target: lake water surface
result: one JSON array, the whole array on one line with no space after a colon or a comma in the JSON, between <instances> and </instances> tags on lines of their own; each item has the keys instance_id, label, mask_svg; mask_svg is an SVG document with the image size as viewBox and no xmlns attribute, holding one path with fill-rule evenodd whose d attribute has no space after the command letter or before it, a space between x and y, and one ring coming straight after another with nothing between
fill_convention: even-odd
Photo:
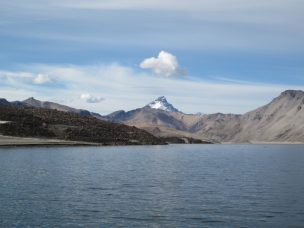
<instances>
[{"instance_id":1,"label":"lake water surface","mask_svg":"<svg viewBox=\"0 0 304 228\"><path fill-rule=\"evenodd\" d=\"M304 145L171 145L170 146L106 147L12 148L0 148L0 227L81 227L219 227L304 227Z\"/></svg>"}]
</instances>

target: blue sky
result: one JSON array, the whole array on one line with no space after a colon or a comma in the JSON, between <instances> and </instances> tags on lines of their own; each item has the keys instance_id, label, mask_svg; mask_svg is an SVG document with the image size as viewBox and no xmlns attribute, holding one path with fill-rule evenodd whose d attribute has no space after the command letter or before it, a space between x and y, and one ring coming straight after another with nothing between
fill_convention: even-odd
<instances>
[{"instance_id":1,"label":"blue sky","mask_svg":"<svg viewBox=\"0 0 304 228\"><path fill-rule=\"evenodd\" d=\"M0 1L0 97L5 97L11 100L21 100L31 96L44 100L49 100L80 108L84 108L104 114L120 109L128 110L142 106L159 96L164 95L179 109L188 113L201 112L205 113L220 112L243 113L266 103L285 89L304 89L304 2L300 0L199 0L176 1L170 0L131 0L127 1L123 0L28 0L24 3L17 0ZM161 52L169 54L162 59L157 58ZM143 68L142 64L144 60L152 61Z\"/></svg>"}]
</instances>

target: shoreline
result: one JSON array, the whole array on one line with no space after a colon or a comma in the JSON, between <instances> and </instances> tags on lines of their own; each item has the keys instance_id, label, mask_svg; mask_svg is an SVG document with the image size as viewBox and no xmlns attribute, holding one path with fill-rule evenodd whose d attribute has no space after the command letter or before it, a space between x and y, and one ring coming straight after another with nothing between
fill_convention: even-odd
<instances>
[{"instance_id":1,"label":"shoreline","mask_svg":"<svg viewBox=\"0 0 304 228\"><path fill-rule=\"evenodd\" d=\"M113 145L98 143L89 142L75 141L70 141L55 139L32 138L22 137L6 136L0 135L0 148L21 147L61 147L94 146L98 147L119 146L129 146L127 145ZM215 145L304 145L304 143L300 142L271 142L255 141L251 141L253 142L243 143L235 143L231 142L219 143L215 143ZM195 145L193 144L179 144L182 145Z\"/></svg>"},{"instance_id":2,"label":"shoreline","mask_svg":"<svg viewBox=\"0 0 304 228\"><path fill-rule=\"evenodd\" d=\"M225 145L304 145L304 142L275 142L259 141L252 141L250 142L239 143L235 142L226 142L220 143L218 144Z\"/></svg>"},{"instance_id":3,"label":"shoreline","mask_svg":"<svg viewBox=\"0 0 304 228\"><path fill-rule=\"evenodd\" d=\"M102 144L96 143L85 142L75 141L68 141L56 139L52 139L34 138L21 137L7 136L0 135L0 148L5 147L30 147L45 146L49 147L54 146L102 146Z\"/></svg>"},{"instance_id":4,"label":"shoreline","mask_svg":"<svg viewBox=\"0 0 304 228\"><path fill-rule=\"evenodd\" d=\"M83 146L98 147L120 146L152 146L152 144L140 145L142 144L116 144L96 143L92 142L76 141L71 141L56 139L32 138L34 137L22 137L8 136L0 135L0 148L22 147L75 147ZM155 144L158 145L169 145L167 144Z\"/></svg>"}]
</instances>

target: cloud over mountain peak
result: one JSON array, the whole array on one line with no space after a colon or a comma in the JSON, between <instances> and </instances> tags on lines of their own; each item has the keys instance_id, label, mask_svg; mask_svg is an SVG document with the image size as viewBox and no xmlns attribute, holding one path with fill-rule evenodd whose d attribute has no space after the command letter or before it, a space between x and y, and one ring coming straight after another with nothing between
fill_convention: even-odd
<instances>
[{"instance_id":1,"label":"cloud over mountain peak","mask_svg":"<svg viewBox=\"0 0 304 228\"><path fill-rule=\"evenodd\" d=\"M181 69L178 62L177 57L170 53L169 52L161 51L158 56L159 57L154 57L148 58L142 61L140 65L141 69L149 69L155 73L156 74L162 76L170 77L175 76L182 76L187 74L185 70Z\"/></svg>"}]
</instances>

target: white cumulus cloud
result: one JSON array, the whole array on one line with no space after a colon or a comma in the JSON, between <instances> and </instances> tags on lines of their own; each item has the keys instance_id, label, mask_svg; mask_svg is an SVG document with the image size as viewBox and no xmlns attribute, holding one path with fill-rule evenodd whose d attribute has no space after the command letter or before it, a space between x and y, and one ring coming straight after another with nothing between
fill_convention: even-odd
<instances>
[{"instance_id":1,"label":"white cumulus cloud","mask_svg":"<svg viewBox=\"0 0 304 228\"><path fill-rule=\"evenodd\" d=\"M103 101L104 99L105 98L97 97L96 97L88 93L84 93L80 95L80 98L88 103L99 103Z\"/></svg>"},{"instance_id":2,"label":"white cumulus cloud","mask_svg":"<svg viewBox=\"0 0 304 228\"><path fill-rule=\"evenodd\" d=\"M168 77L177 76L182 76L187 74L186 71L180 68L178 61L176 57L170 53L163 51L161 51L158 56L159 57L154 57L148 58L142 61L140 65L141 69L148 69L152 70L155 74Z\"/></svg>"},{"instance_id":3,"label":"white cumulus cloud","mask_svg":"<svg viewBox=\"0 0 304 228\"><path fill-rule=\"evenodd\" d=\"M48 84L53 82L53 80L47 75L43 74L39 74L33 79L33 83L39 85Z\"/></svg>"}]
</instances>

